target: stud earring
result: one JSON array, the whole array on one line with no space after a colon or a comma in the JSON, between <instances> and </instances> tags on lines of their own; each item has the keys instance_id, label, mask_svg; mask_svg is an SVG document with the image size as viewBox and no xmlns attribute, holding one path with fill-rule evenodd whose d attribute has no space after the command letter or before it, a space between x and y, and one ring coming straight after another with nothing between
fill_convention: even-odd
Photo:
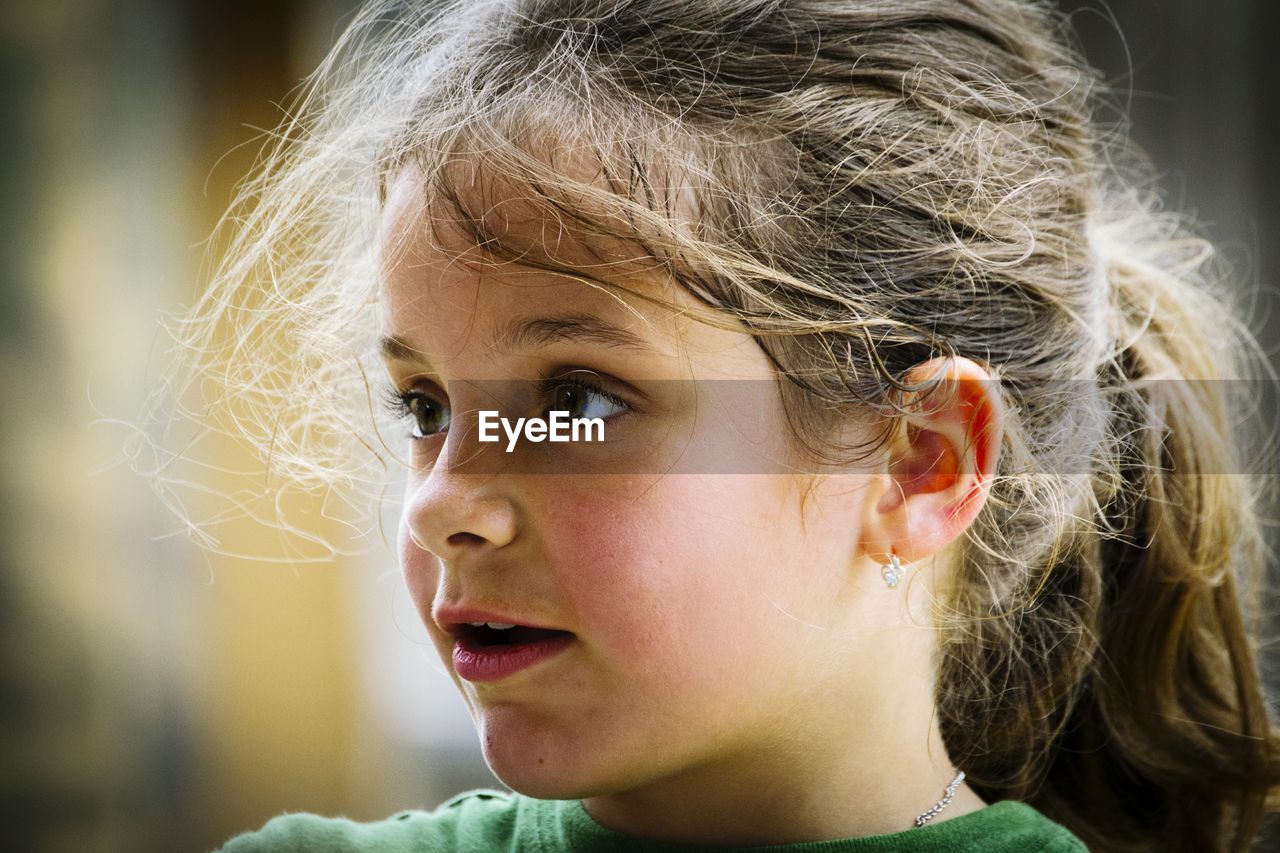
<instances>
[{"instance_id":1,"label":"stud earring","mask_svg":"<svg viewBox=\"0 0 1280 853\"><path fill-rule=\"evenodd\" d=\"M895 588L902 579L906 572L901 563L899 557L895 554L891 553L889 557L889 562L884 564L881 568L882 577L889 588Z\"/></svg>"}]
</instances>

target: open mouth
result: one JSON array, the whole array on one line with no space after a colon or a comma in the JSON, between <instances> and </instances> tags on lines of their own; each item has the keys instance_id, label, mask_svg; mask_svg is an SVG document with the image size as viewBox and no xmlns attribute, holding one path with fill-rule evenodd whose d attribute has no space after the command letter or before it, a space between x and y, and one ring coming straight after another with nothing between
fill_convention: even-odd
<instances>
[{"instance_id":1,"label":"open mouth","mask_svg":"<svg viewBox=\"0 0 1280 853\"><path fill-rule=\"evenodd\" d=\"M496 682L562 655L576 644L576 635L568 631L503 623L454 623L451 633L457 638L452 650L453 669L459 677L473 683Z\"/></svg>"},{"instance_id":2,"label":"open mouth","mask_svg":"<svg viewBox=\"0 0 1280 853\"><path fill-rule=\"evenodd\" d=\"M539 642L559 637L572 636L571 632L530 627L517 625L510 628L500 629L491 628L487 625L473 626L464 624L461 628L461 636L480 646L518 645Z\"/></svg>"}]
</instances>

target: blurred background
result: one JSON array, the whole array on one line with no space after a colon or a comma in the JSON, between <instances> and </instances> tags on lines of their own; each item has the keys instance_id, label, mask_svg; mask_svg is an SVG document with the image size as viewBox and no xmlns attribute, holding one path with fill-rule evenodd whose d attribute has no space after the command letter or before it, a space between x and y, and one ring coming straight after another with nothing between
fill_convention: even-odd
<instances>
[{"instance_id":1,"label":"blurred background","mask_svg":"<svg viewBox=\"0 0 1280 853\"><path fill-rule=\"evenodd\" d=\"M391 548L375 541L363 556L307 566L214 556L196 547L141 480L116 462L129 430L113 420L135 418L157 369L160 312L191 302L201 285L203 244L295 85L318 63L357 4L336 0L266 3L243 0L12 0L0 6L0 83L5 115L0 144L2 207L0 487L0 813L8 850L204 851L282 811L303 810L375 820L402 808L429 807L468 787L503 787L485 769L469 719L402 590ZM1256 315L1272 352L1280 335L1276 295L1280 258L1280 175L1274 165L1280 118L1273 40L1278 14L1267 0L1115 0L1111 3L1064 0L1090 56L1129 97L1134 133L1160 171L1170 206L1192 212L1229 258L1240 286L1258 294ZM268 555L281 546L250 529L222 541L229 550Z\"/></svg>"}]
</instances>

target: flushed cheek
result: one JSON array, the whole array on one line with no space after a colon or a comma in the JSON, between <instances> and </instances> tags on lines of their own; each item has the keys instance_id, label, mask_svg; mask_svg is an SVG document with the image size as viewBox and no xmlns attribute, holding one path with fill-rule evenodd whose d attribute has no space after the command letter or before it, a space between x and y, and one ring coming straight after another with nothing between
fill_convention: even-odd
<instances>
[{"instance_id":1,"label":"flushed cheek","mask_svg":"<svg viewBox=\"0 0 1280 853\"><path fill-rule=\"evenodd\" d=\"M740 599L732 577L725 574L725 563L734 559L706 525L684 509L707 496L674 494L666 490L652 503L633 495L612 499L599 495L563 495L556 513L545 521L549 565L556 567L558 585L584 642L594 647L607 667L617 667L620 677L673 685L715 677L716 661L731 649L725 628L735 622L734 610Z\"/></svg>"}]
</instances>

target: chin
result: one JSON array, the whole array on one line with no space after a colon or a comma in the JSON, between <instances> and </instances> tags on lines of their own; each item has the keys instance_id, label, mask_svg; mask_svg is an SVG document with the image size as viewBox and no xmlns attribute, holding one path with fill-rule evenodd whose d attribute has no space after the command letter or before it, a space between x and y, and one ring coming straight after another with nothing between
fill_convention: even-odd
<instances>
[{"instance_id":1,"label":"chin","mask_svg":"<svg viewBox=\"0 0 1280 853\"><path fill-rule=\"evenodd\" d=\"M579 754L580 745L572 742L572 737L564 740L541 733L515 731L515 727L489 720L480 729L484 760L493 774L505 785L520 794L539 799L580 799L609 792L608 771L596 763L604 756L600 752Z\"/></svg>"},{"instance_id":2,"label":"chin","mask_svg":"<svg viewBox=\"0 0 1280 853\"><path fill-rule=\"evenodd\" d=\"M558 779L550 775L536 772L521 772L513 774L491 767L494 774L505 786L518 793L528 797L544 800L565 800L582 799L596 794L591 789L574 785L572 780Z\"/></svg>"},{"instance_id":3,"label":"chin","mask_svg":"<svg viewBox=\"0 0 1280 853\"><path fill-rule=\"evenodd\" d=\"M512 790L529 797L550 800L580 799L598 794L599 789L564 766L562 762L547 758L515 758L503 754L495 755L485 751L485 761L491 771L503 784Z\"/></svg>"}]
</instances>

